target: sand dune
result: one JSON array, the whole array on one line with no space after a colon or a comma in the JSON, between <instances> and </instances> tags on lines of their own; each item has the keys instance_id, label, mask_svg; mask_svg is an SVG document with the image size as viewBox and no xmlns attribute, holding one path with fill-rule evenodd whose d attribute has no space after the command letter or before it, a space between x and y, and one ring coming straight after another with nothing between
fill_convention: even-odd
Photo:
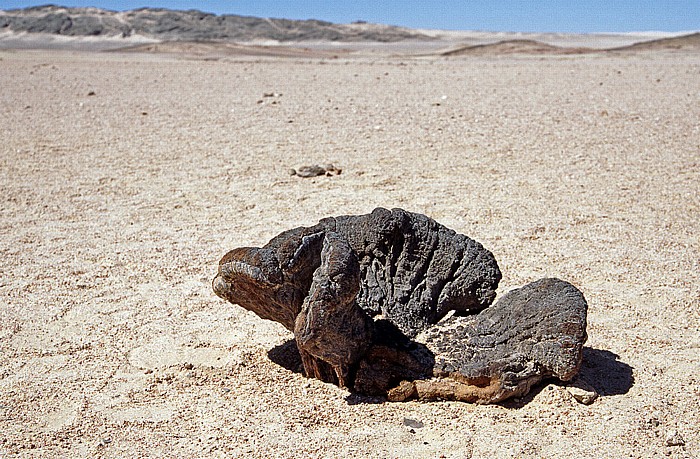
<instances>
[{"instance_id":1,"label":"sand dune","mask_svg":"<svg viewBox=\"0 0 700 459\"><path fill-rule=\"evenodd\" d=\"M585 47L578 47L558 46L539 41L522 39L518 40L504 40L493 43L463 46L443 52L442 56L491 55L510 55L514 54L547 55L581 54L607 52L630 52L653 51L679 51L696 52L700 51L700 33L696 33L682 36L644 41L624 46L600 49Z\"/></svg>"},{"instance_id":2,"label":"sand dune","mask_svg":"<svg viewBox=\"0 0 700 459\"><path fill-rule=\"evenodd\" d=\"M636 43L628 46L611 49L611 51L648 51L677 50L697 52L700 52L700 33L695 33L676 37L664 38Z\"/></svg>"},{"instance_id":3,"label":"sand dune","mask_svg":"<svg viewBox=\"0 0 700 459\"><path fill-rule=\"evenodd\" d=\"M597 51L590 48L572 48L556 46L533 40L508 40L489 44L465 46L442 53L443 56L483 55L499 55L522 54L579 54Z\"/></svg>"}]
</instances>

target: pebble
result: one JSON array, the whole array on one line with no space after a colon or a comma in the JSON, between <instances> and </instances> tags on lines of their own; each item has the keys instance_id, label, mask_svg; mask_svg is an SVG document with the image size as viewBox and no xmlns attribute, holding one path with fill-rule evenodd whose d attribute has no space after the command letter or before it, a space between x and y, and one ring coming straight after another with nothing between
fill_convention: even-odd
<instances>
[{"instance_id":1,"label":"pebble","mask_svg":"<svg viewBox=\"0 0 700 459\"><path fill-rule=\"evenodd\" d=\"M665 445L670 447L673 446L685 446L685 441L677 430L673 430L668 432L665 438Z\"/></svg>"},{"instance_id":2,"label":"pebble","mask_svg":"<svg viewBox=\"0 0 700 459\"><path fill-rule=\"evenodd\" d=\"M103 438L99 440L98 446L103 447L111 443L112 442L111 438Z\"/></svg>"},{"instance_id":3,"label":"pebble","mask_svg":"<svg viewBox=\"0 0 700 459\"><path fill-rule=\"evenodd\" d=\"M403 420L403 424L408 427L415 428L419 429L424 427L424 423L420 421L405 417Z\"/></svg>"},{"instance_id":4,"label":"pebble","mask_svg":"<svg viewBox=\"0 0 700 459\"><path fill-rule=\"evenodd\" d=\"M314 177L323 175L330 176L334 175L338 175L342 173L342 169L338 168L332 164L325 164L323 165L316 165L302 166L296 169L290 169L288 174L306 178L310 177Z\"/></svg>"},{"instance_id":5,"label":"pebble","mask_svg":"<svg viewBox=\"0 0 700 459\"><path fill-rule=\"evenodd\" d=\"M594 388L581 378L577 378L567 385L566 389L578 403L586 405L590 405L597 399L599 395Z\"/></svg>"}]
</instances>

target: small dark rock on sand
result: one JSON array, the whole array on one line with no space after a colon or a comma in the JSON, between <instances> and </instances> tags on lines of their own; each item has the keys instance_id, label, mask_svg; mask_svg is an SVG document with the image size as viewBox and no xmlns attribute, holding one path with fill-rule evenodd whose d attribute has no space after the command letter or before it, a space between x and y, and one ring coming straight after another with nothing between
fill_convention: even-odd
<instances>
[{"instance_id":1,"label":"small dark rock on sand","mask_svg":"<svg viewBox=\"0 0 700 459\"><path fill-rule=\"evenodd\" d=\"M312 165L302 166L296 169L290 169L290 175L305 178L320 176L327 176L340 175L343 170L337 167L332 164L326 164L324 165Z\"/></svg>"}]
</instances>

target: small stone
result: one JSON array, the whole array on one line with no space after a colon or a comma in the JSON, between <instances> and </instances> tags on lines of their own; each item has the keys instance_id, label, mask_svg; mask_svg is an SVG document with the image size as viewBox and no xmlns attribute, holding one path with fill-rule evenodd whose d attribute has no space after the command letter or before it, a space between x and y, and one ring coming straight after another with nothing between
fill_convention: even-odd
<instances>
[{"instance_id":1,"label":"small stone","mask_svg":"<svg viewBox=\"0 0 700 459\"><path fill-rule=\"evenodd\" d=\"M590 405L597 399L599 395L594 388L581 378L577 378L569 384L567 384L566 389L578 403L586 405Z\"/></svg>"},{"instance_id":2,"label":"small stone","mask_svg":"<svg viewBox=\"0 0 700 459\"><path fill-rule=\"evenodd\" d=\"M685 441L677 430L673 430L668 432L665 438L665 444L670 447L675 446L685 446Z\"/></svg>"},{"instance_id":3,"label":"small stone","mask_svg":"<svg viewBox=\"0 0 700 459\"><path fill-rule=\"evenodd\" d=\"M95 91L89 91L87 95L90 96L94 96L96 95Z\"/></svg>"},{"instance_id":4,"label":"small stone","mask_svg":"<svg viewBox=\"0 0 700 459\"><path fill-rule=\"evenodd\" d=\"M300 177L306 178L319 176L326 175L326 176L339 175L342 173L342 169L338 168L332 164L326 164L322 165L312 165L302 166L294 170L295 169L290 170L290 175L296 175Z\"/></svg>"},{"instance_id":5,"label":"small stone","mask_svg":"<svg viewBox=\"0 0 700 459\"><path fill-rule=\"evenodd\" d=\"M99 440L98 446L102 447L106 446L112 442L111 438L103 438Z\"/></svg>"},{"instance_id":6,"label":"small stone","mask_svg":"<svg viewBox=\"0 0 700 459\"><path fill-rule=\"evenodd\" d=\"M339 168L330 163L326 164L325 163L322 167L326 170L325 175L328 176L339 175L342 173L342 169Z\"/></svg>"},{"instance_id":7,"label":"small stone","mask_svg":"<svg viewBox=\"0 0 700 459\"><path fill-rule=\"evenodd\" d=\"M301 166L295 170L295 175L305 178L314 177L324 175L326 171L322 166L316 165L309 166Z\"/></svg>"},{"instance_id":8,"label":"small stone","mask_svg":"<svg viewBox=\"0 0 700 459\"><path fill-rule=\"evenodd\" d=\"M408 427L419 429L424 427L424 424L420 421L405 417L403 421L403 424Z\"/></svg>"}]
</instances>

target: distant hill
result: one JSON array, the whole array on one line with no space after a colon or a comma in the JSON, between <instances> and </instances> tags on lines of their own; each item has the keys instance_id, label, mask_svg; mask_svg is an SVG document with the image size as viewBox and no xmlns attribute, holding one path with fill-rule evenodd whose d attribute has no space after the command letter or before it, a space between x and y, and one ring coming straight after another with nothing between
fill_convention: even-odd
<instances>
[{"instance_id":1,"label":"distant hill","mask_svg":"<svg viewBox=\"0 0 700 459\"><path fill-rule=\"evenodd\" d=\"M628 46L610 49L610 51L647 51L670 50L693 50L700 51L700 32L692 34L668 38L664 38L655 40L636 43Z\"/></svg>"},{"instance_id":2,"label":"distant hill","mask_svg":"<svg viewBox=\"0 0 700 459\"><path fill-rule=\"evenodd\" d=\"M393 42L409 39L429 40L429 37L418 32L398 27L367 23L339 24L315 20L295 20L262 18L233 15L216 15L195 10L181 11L146 8L123 12L117 12L93 8L70 8L50 5L20 9L0 11L0 32L5 31L52 34L76 37L85 36L118 37L140 36L159 40L208 41L254 41L258 40L293 41L351 41Z\"/></svg>"},{"instance_id":3,"label":"distant hill","mask_svg":"<svg viewBox=\"0 0 700 459\"><path fill-rule=\"evenodd\" d=\"M534 40L517 39L519 40L507 40L496 42L497 43L464 46L442 53L443 56L482 55L507 54L579 54L594 51L588 48L574 48L554 46Z\"/></svg>"},{"instance_id":4,"label":"distant hill","mask_svg":"<svg viewBox=\"0 0 700 459\"><path fill-rule=\"evenodd\" d=\"M672 51L676 50L689 51L700 51L700 33L645 41L626 46L601 49L597 49L582 47L568 47L556 46L535 40L517 39L500 41L493 43L462 46L440 53L445 56L511 55L515 54L532 55L556 55L579 54L607 52L632 52L655 51Z\"/></svg>"},{"instance_id":5,"label":"distant hill","mask_svg":"<svg viewBox=\"0 0 700 459\"><path fill-rule=\"evenodd\" d=\"M604 37L594 34L571 35L550 33L517 33L462 31L423 31L371 23L336 24L317 20L297 20L262 18L233 15L217 15L195 10L183 11L147 8L118 12L94 8L72 8L53 5L0 11L0 47L22 48L106 50L124 49L132 52L175 53L190 53L201 55L327 56L346 55L361 49L395 55L432 56L557 55L569 55L590 53L683 52L700 53L700 33L655 39L653 34L609 34ZM341 50L335 43L345 43ZM603 46L599 44L602 39L607 40Z\"/></svg>"}]
</instances>

